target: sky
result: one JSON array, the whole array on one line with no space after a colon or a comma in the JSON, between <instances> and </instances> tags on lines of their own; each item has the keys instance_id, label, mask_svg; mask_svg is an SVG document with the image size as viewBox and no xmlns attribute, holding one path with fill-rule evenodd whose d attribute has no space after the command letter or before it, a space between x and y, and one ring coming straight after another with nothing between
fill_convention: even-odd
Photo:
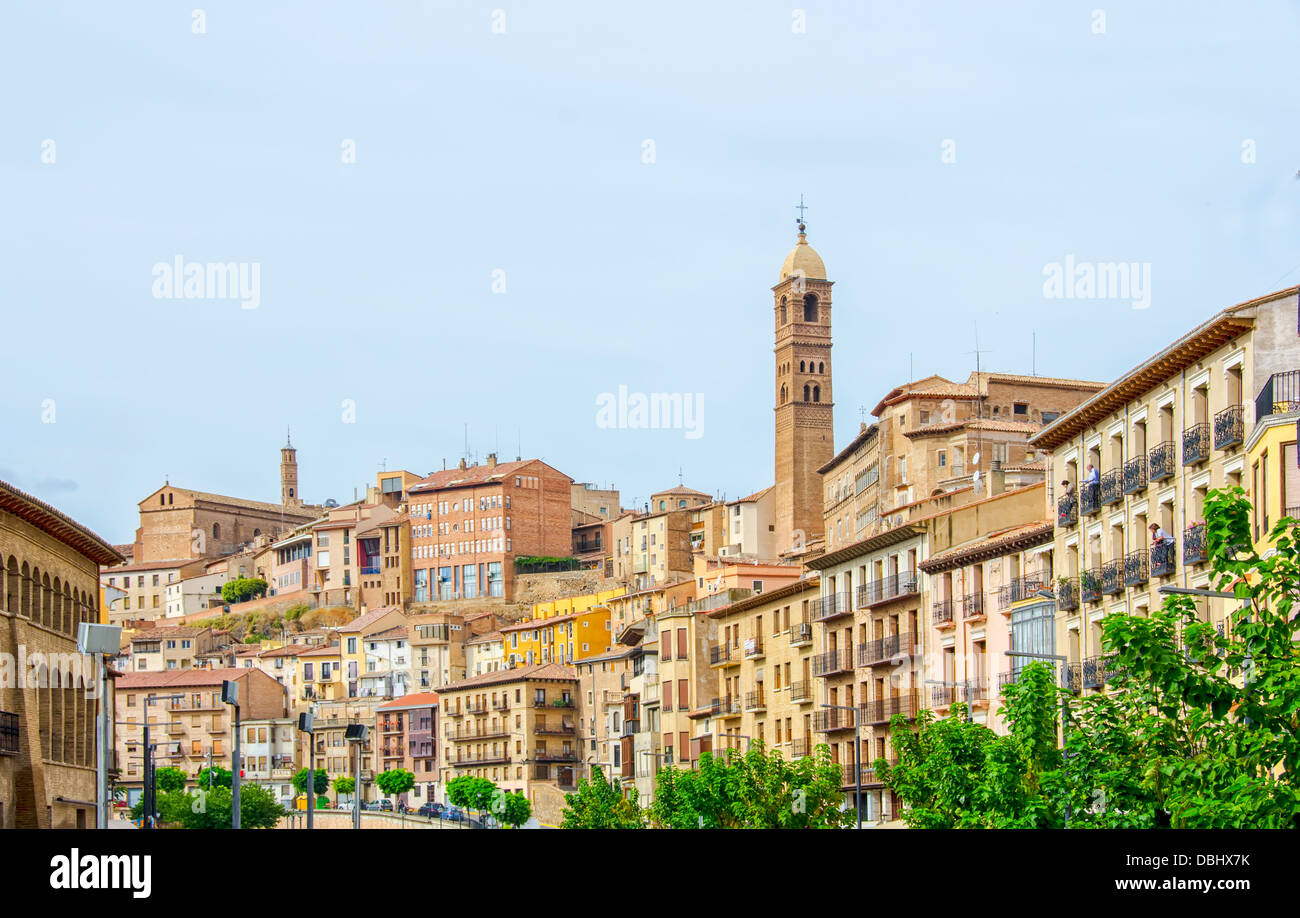
<instances>
[{"instance_id":1,"label":"sky","mask_svg":"<svg viewBox=\"0 0 1300 918\"><path fill-rule=\"evenodd\" d=\"M934 373L965 380L979 355L984 369L1111 381L1223 307L1300 282L1300 83L1294 78L1300 4L1292 2L813 2L469 2L279 3L189 2L6 2L0 9L0 475L117 543L133 540L139 501L163 484L278 502L279 450L291 428L304 499L348 501L384 468L428 473L465 456L538 457L577 480L619 487L625 507L678 483L735 499L773 479L773 284L795 237L795 206L803 195L809 237L835 283L832 308L836 449L892 386ZM623 387L630 393L688 393L701 405L695 430L612 428L597 421L598 399ZM208 288L191 297L159 295L159 270L181 264L235 263L257 273L257 308ZM1132 290L1047 289L1052 265L1132 265Z\"/></svg>"}]
</instances>

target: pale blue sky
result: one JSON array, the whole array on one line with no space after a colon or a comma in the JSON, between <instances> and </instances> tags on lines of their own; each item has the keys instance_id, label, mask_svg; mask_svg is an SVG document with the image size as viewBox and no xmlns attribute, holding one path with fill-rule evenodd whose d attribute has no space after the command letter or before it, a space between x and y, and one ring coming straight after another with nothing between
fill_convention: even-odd
<instances>
[{"instance_id":1,"label":"pale blue sky","mask_svg":"<svg viewBox=\"0 0 1300 918\"><path fill-rule=\"evenodd\" d=\"M836 448L855 434L860 414L909 372L964 378L972 368L976 322L987 368L1029 373L1034 330L1039 373L1110 380L1222 306L1300 281L1300 97L1294 64L1300 21L1296 2L1220 3L658 2L190 3L6 3L0 10L0 276L3 280L0 473L117 542L133 538L136 503L169 476L175 484L251 498L278 500L278 449L292 424L306 499L350 499L382 463L425 473L460 458L466 422L474 452L537 455L578 480L613 481L627 504L675 481L735 497L772 481L772 283L794 236L793 205L805 194L809 235L834 281ZM152 265L180 254L190 261L259 261L262 305L152 298ZM1042 267L1065 259L1151 263L1152 306L1044 299ZM703 393L704 432L597 429L596 397L623 384L633 391ZM206 10L206 35L191 32L191 9ZM340 163L343 139L357 141L357 163ZM1092 9L1105 5L1106 33L1092 33ZM341 423L342 400L356 400L356 424ZM794 7L806 9L807 33L791 31ZM493 269L505 270L507 293L491 293ZM505 9L506 34L491 32L494 8ZM943 140L955 140L957 162L941 162ZM56 163L40 162L45 139L56 141ZM55 424L42 424L43 400L55 400ZM643 140L655 141L657 162L642 163ZM1254 140L1257 162L1242 163L1244 140Z\"/></svg>"}]
</instances>

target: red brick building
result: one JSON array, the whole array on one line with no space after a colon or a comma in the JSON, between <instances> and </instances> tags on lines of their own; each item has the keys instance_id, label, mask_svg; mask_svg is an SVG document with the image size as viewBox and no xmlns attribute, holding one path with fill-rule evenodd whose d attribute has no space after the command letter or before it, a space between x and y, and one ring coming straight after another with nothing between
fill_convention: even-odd
<instances>
[{"instance_id":1,"label":"red brick building","mask_svg":"<svg viewBox=\"0 0 1300 918\"><path fill-rule=\"evenodd\" d=\"M572 551L571 508L572 479L537 459L500 463L490 454L486 463L433 473L408 489L413 598L416 603L494 597L514 599L514 561L520 556L569 557Z\"/></svg>"},{"instance_id":2,"label":"red brick building","mask_svg":"<svg viewBox=\"0 0 1300 918\"><path fill-rule=\"evenodd\" d=\"M438 696L435 692L420 692L403 696L378 706L376 717L379 736L380 771L402 768L413 772L416 784L409 795L400 795L399 801L414 807L437 800L438 767L437 762L437 718Z\"/></svg>"}]
</instances>

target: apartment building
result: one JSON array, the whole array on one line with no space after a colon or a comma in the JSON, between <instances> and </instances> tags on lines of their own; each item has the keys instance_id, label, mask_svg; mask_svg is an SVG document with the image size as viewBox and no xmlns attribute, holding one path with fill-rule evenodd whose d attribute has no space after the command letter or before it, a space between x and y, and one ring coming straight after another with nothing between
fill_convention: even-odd
<instances>
[{"instance_id":1,"label":"apartment building","mask_svg":"<svg viewBox=\"0 0 1300 918\"><path fill-rule=\"evenodd\" d=\"M744 752L755 740L789 760L809 755L813 742L812 724L817 694L812 673L813 637L809 606L819 595L819 579L808 577L706 612L715 623L719 641L709 649L709 664L717 677L717 689L711 704L712 749L716 752L730 748Z\"/></svg>"},{"instance_id":2,"label":"apartment building","mask_svg":"<svg viewBox=\"0 0 1300 918\"><path fill-rule=\"evenodd\" d=\"M223 570L184 578L186 579L167 583L164 591L165 618L175 618L212 609L220 609L224 603L221 590L228 577Z\"/></svg>"},{"instance_id":3,"label":"apartment building","mask_svg":"<svg viewBox=\"0 0 1300 918\"><path fill-rule=\"evenodd\" d=\"M692 554L702 554L712 557L720 556L727 545L731 544L728 537L728 520L727 505L721 501L694 507L689 510L690 528L690 546Z\"/></svg>"},{"instance_id":4,"label":"apartment building","mask_svg":"<svg viewBox=\"0 0 1300 918\"><path fill-rule=\"evenodd\" d=\"M578 729L577 734L582 763L581 776L594 777L594 767L600 767L606 781L618 780L625 776L633 776L636 763L634 753L630 758L624 755L632 749L624 745L624 735L634 736L639 727L640 711L636 701L627 697L632 676L634 648L620 644L612 651L590 656L574 664L579 690Z\"/></svg>"},{"instance_id":5,"label":"apartment building","mask_svg":"<svg viewBox=\"0 0 1300 918\"><path fill-rule=\"evenodd\" d=\"M277 596L312 590L313 586L312 550L316 540L311 523L294 530L285 537L272 543L272 560L268 585L268 595Z\"/></svg>"},{"instance_id":6,"label":"apartment building","mask_svg":"<svg viewBox=\"0 0 1300 918\"><path fill-rule=\"evenodd\" d=\"M693 600L696 594L695 581L688 576L676 581L639 590L634 590L608 600L611 616L611 633L618 635L634 623L646 618L652 618L660 612L677 607Z\"/></svg>"},{"instance_id":7,"label":"apartment building","mask_svg":"<svg viewBox=\"0 0 1300 918\"><path fill-rule=\"evenodd\" d=\"M531 616L518 622L500 627L500 632L507 642L508 665L529 665L548 662L569 663L610 652L613 640L609 601L627 592L622 587L611 590L586 594L535 604Z\"/></svg>"},{"instance_id":8,"label":"apartment building","mask_svg":"<svg viewBox=\"0 0 1300 918\"><path fill-rule=\"evenodd\" d=\"M698 760L700 753L712 749L712 730L710 724L718 681L709 664L710 649L718 643L718 624L705 613L751 595L750 590L725 590L657 612L654 618L659 637L660 725L662 736L662 764L685 766Z\"/></svg>"},{"instance_id":9,"label":"apartment building","mask_svg":"<svg viewBox=\"0 0 1300 918\"><path fill-rule=\"evenodd\" d=\"M540 822L557 823L564 806L564 793L574 790L582 759L577 728L578 679L574 667L553 663L513 668L465 679L439 688L443 754L439 762L443 783L463 773L488 778L508 792L522 792L530 801Z\"/></svg>"},{"instance_id":10,"label":"apartment building","mask_svg":"<svg viewBox=\"0 0 1300 918\"><path fill-rule=\"evenodd\" d=\"M122 561L122 556L98 536L44 502L0 480L0 659L10 661L7 678L0 679L0 828L85 828L94 824L96 740L95 726L101 702L113 708L111 700L99 698L96 675L77 652L77 631L82 622L100 622L99 568ZM13 669L12 660L34 662L41 654L51 678L43 685L28 687L20 678L34 674Z\"/></svg>"},{"instance_id":11,"label":"apartment building","mask_svg":"<svg viewBox=\"0 0 1300 918\"><path fill-rule=\"evenodd\" d=\"M271 792L282 805L290 808L296 793L292 784L292 777L298 767L306 767L306 760L304 756L301 766L296 765L298 740L296 718L290 717L244 719L241 712L241 740L240 753L244 771L242 782L262 786Z\"/></svg>"},{"instance_id":12,"label":"apartment building","mask_svg":"<svg viewBox=\"0 0 1300 918\"><path fill-rule=\"evenodd\" d=\"M574 482L571 487L572 526L578 526L592 519L610 521L620 513L620 494L617 489L609 488L602 489L591 483L582 483Z\"/></svg>"},{"instance_id":13,"label":"apartment building","mask_svg":"<svg viewBox=\"0 0 1300 918\"><path fill-rule=\"evenodd\" d=\"M384 591L382 571L383 529L399 527L398 512L381 503L358 502L328 510L326 516L311 525L314 540L310 589L315 595L318 606L344 605L359 607L367 600L374 601L382 597ZM394 554L390 541L389 555ZM363 581L369 586L363 591Z\"/></svg>"},{"instance_id":14,"label":"apartment building","mask_svg":"<svg viewBox=\"0 0 1300 918\"><path fill-rule=\"evenodd\" d=\"M339 626L336 630L340 644L339 648L344 672L344 689L348 697L360 697L363 693L363 688L368 689L372 695L378 686L375 678L368 678L366 686L362 684L363 675L370 677L376 675L382 668L384 672L392 672L392 665L386 662L391 656L393 649L386 641L382 647L374 640L375 636L399 626L409 626L409 622L399 609L393 608L380 608L364 613L345 625ZM372 650L370 644L376 644Z\"/></svg>"},{"instance_id":15,"label":"apartment building","mask_svg":"<svg viewBox=\"0 0 1300 918\"><path fill-rule=\"evenodd\" d=\"M431 802L444 802L443 795L439 792L437 756L438 725L437 718L439 699L435 692L420 692L405 695L383 703L377 709L379 771L406 769L415 776L415 785L409 795L400 795L397 801L415 807Z\"/></svg>"},{"instance_id":16,"label":"apartment building","mask_svg":"<svg viewBox=\"0 0 1300 918\"><path fill-rule=\"evenodd\" d=\"M107 623L121 625L133 620L156 621L167 616L167 587L190 578L206 576L206 568L203 559L184 558L175 560L130 562L101 568L100 585L125 592L125 596L109 601L107 608Z\"/></svg>"},{"instance_id":17,"label":"apartment building","mask_svg":"<svg viewBox=\"0 0 1300 918\"><path fill-rule=\"evenodd\" d=\"M724 522L726 544L717 547L718 556L737 556L768 561L777 561L779 554L776 538L776 496L775 485L725 504ZM692 538L696 531L692 525Z\"/></svg>"},{"instance_id":18,"label":"apartment building","mask_svg":"<svg viewBox=\"0 0 1300 918\"><path fill-rule=\"evenodd\" d=\"M1248 490L1254 511L1254 538L1257 551L1264 554L1274 547L1267 535L1281 517L1300 518L1300 457L1297 453L1297 434L1300 430L1300 370L1273 371L1255 396L1255 422L1246 441Z\"/></svg>"},{"instance_id":19,"label":"apartment building","mask_svg":"<svg viewBox=\"0 0 1300 918\"><path fill-rule=\"evenodd\" d=\"M356 791L364 802L377 799L377 792L373 782L379 760L377 751L381 742L376 730L378 708L385 700L374 696L367 698L341 698L334 700L320 700L316 702L312 739L315 744L315 767L325 769L331 780L339 776L349 776L357 780ZM372 729L358 751L356 743L349 743L346 738L347 727L358 724L367 725Z\"/></svg>"},{"instance_id":20,"label":"apartment building","mask_svg":"<svg viewBox=\"0 0 1300 918\"><path fill-rule=\"evenodd\" d=\"M1297 334L1297 288L1290 288L1224 309L1162 349L1037 434L1030 445L1051 452L1052 470L1047 499L1056 527L1054 548L1057 604L1066 621L1056 637L1058 652L1069 657L1077 685L1086 669L1101 667L1101 620L1109 613L1145 614L1161 602L1160 586L1207 587L1210 579L1202 508L1209 490L1233 486L1254 487L1247 440L1262 420L1266 430L1281 403L1267 395L1268 385L1300 366L1300 338ZM1200 601L1206 620L1224 626L1225 600ZM1268 466L1261 464L1256 494L1270 493L1262 480ZM1152 539L1151 524L1170 538Z\"/></svg>"},{"instance_id":21,"label":"apartment building","mask_svg":"<svg viewBox=\"0 0 1300 918\"><path fill-rule=\"evenodd\" d=\"M194 778L199 769L210 764L229 770L239 766L232 761L233 739L233 709L221 701L222 682L231 681L238 683L241 718L256 721L283 719L287 716L285 688L261 671L251 668L230 669L198 669L127 673L118 677L115 685L118 724L115 741L120 770L117 786L126 790L129 803L134 803L142 792L144 723L150 724L150 741L157 744L156 767L175 766Z\"/></svg>"},{"instance_id":22,"label":"apartment building","mask_svg":"<svg viewBox=\"0 0 1300 918\"><path fill-rule=\"evenodd\" d=\"M691 511L685 508L673 508L672 500L688 502L688 497L667 498L664 491L655 507L662 503L667 509L638 514L625 514L616 519L611 527L614 544L612 564L614 578L628 584L631 590L640 590L690 577L692 568L691 534L692 530Z\"/></svg>"},{"instance_id":23,"label":"apartment building","mask_svg":"<svg viewBox=\"0 0 1300 918\"><path fill-rule=\"evenodd\" d=\"M364 638L364 669L359 676L359 695L392 698L406 695L412 659L409 644L410 627L403 624L370 634Z\"/></svg>"},{"instance_id":24,"label":"apartment building","mask_svg":"<svg viewBox=\"0 0 1300 918\"><path fill-rule=\"evenodd\" d=\"M514 564L517 557L567 557L572 547L571 516L572 479L537 459L500 463L492 453L485 464L469 466L462 460L459 468L434 473L408 489L412 572L412 602L425 602L496 598L514 600Z\"/></svg>"},{"instance_id":25,"label":"apartment building","mask_svg":"<svg viewBox=\"0 0 1300 918\"><path fill-rule=\"evenodd\" d=\"M482 675L505 668L507 659L505 637L500 631L492 631L487 633L470 637L464 644L464 653L465 661L464 672L461 677Z\"/></svg>"},{"instance_id":26,"label":"apartment building","mask_svg":"<svg viewBox=\"0 0 1300 918\"><path fill-rule=\"evenodd\" d=\"M148 628L135 632L130 639L130 669L137 672L157 672L165 670L188 669L196 665L196 656L217 649L220 643L229 643L228 637L218 639L210 626L203 628L188 626Z\"/></svg>"},{"instance_id":27,"label":"apartment building","mask_svg":"<svg viewBox=\"0 0 1300 918\"><path fill-rule=\"evenodd\" d=\"M410 686L418 692L431 691L434 687L464 678L466 674L467 641L474 636L463 616L450 612L432 612L409 616L410 664Z\"/></svg>"},{"instance_id":28,"label":"apartment building","mask_svg":"<svg viewBox=\"0 0 1300 918\"><path fill-rule=\"evenodd\" d=\"M301 687L301 704L294 707L301 707L324 701L339 701L348 697L347 686L343 679L342 650L340 645L336 644L304 650L297 654L298 683Z\"/></svg>"},{"instance_id":29,"label":"apartment building","mask_svg":"<svg viewBox=\"0 0 1300 918\"><path fill-rule=\"evenodd\" d=\"M384 607L404 608L411 595L412 572L411 553L409 544L410 520L406 512L380 505L373 510L370 517L357 529L361 611Z\"/></svg>"}]
</instances>

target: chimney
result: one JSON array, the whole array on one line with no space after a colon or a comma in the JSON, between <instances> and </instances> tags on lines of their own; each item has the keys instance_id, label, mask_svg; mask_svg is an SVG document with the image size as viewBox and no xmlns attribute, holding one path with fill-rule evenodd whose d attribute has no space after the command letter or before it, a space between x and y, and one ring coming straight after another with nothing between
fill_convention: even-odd
<instances>
[{"instance_id":1,"label":"chimney","mask_svg":"<svg viewBox=\"0 0 1300 918\"><path fill-rule=\"evenodd\" d=\"M462 458L459 462L459 466L458 466L460 470L464 470L467 468L467 464L465 458Z\"/></svg>"},{"instance_id":2,"label":"chimney","mask_svg":"<svg viewBox=\"0 0 1300 918\"><path fill-rule=\"evenodd\" d=\"M497 456L495 452L493 452L488 454L486 463L488 468L494 468L497 464Z\"/></svg>"},{"instance_id":3,"label":"chimney","mask_svg":"<svg viewBox=\"0 0 1300 918\"><path fill-rule=\"evenodd\" d=\"M994 496L1005 492L1006 488L1005 473L1002 467L1001 461L996 459L991 461L989 475L989 486L988 488L989 496Z\"/></svg>"}]
</instances>

